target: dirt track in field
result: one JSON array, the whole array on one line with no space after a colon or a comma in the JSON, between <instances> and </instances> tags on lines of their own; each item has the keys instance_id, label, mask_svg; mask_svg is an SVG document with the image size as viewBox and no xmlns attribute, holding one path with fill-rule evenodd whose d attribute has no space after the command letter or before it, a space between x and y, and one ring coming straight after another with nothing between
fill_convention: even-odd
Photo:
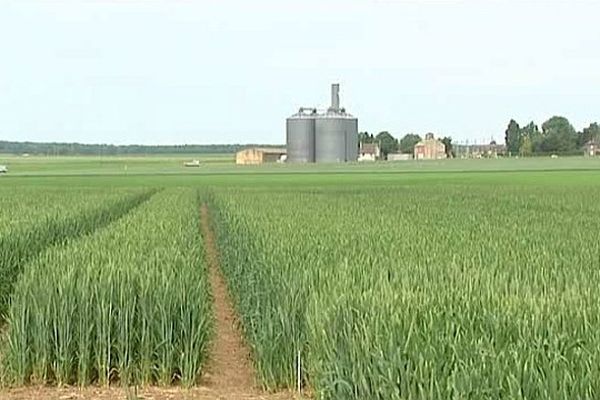
<instances>
[{"instance_id":1,"label":"dirt track in field","mask_svg":"<svg viewBox=\"0 0 600 400\"><path fill-rule=\"evenodd\" d=\"M291 394L267 394L258 389L249 348L245 343L229 293L228 289L220 268L218 251L211 225L210 212L206 204L201 207L202 231L207 262L214 300L215 326L215 338L212 344L209 361L206 374L203 376L202 383L215 392L219 399L281 399L292 398Z\"/></svg>"},{"instance_id":2,"label":"dirt track in field","mask_svg":"<svg viewBox=\"0 0 600 400\"><path fill-rule=\"evenodd\" d=\"M197 387L189 390L178 388L162 388L154 387L136 390L132 388L126 389L112 387L108 388L87 387L82 389L73 388L28 387L23 388L0 391L0 400L100 400L223 400L277 400L298 399L291 394L262 394L227 393L221 390L217 390L207 387Z\"/></svg>"},{"instance_id":3,"label":"dirt track in field","mask_svg":"<svg viewBox=\"0 0 600 400\"><path fill-rule=\"evenodd\" d=\"M220 269L219 256L211 226L209 209L204 204L201 209L202 232L211 285L214 299L215 329L215 337L210 350L210 359L206 369L206 373L203 377L203 383L217 391L226 388L232 392L247 393L257 392L253 389L256 385L254 373L251 363L249 349L245 345L241 334L239 330L235 312L229 295L228 290Z\"/></svg>"},{"instance_id":4,"label":"dirt track in field","mask_svg":"<svg viewBox=\"0 0 600 400\"><path fill-rule=\"evenodd\" d=\"M263 392L257 384L248 346L246 345L239 327L237 316L230 298L226 283L220 270L218 249L211 226L210 213L205 203L201 208L201 222L206 258L213 295L215 319L215 335L210 351L209 360L199 386L189 389L174 387L170 388L152 387L138 389L113 387L107 388L92 387L80 388L69 387L65 388L39 387L30 387L0 390L0 400L89 400L93 399L104 400L120 399L129 400L143 399L148 400L172 400L176 399L195 400L273 400L302 399L290 392L272 394Z\"/></svg>"}]
</instances>

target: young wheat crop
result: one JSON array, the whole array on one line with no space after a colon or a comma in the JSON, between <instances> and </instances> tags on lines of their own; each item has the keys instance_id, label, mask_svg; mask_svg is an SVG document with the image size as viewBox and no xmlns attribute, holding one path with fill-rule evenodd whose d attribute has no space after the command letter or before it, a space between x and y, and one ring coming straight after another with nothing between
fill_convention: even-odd
<instances>
[{"instance_id":1,"label":"young wheat crop","mask_svg":"<svg viewBox=\"0 0 600 400\"><path fill-rule=\"evenodd\" d=\"M294 387L296 355L301 352L304 384L314 387L321 399L541 398L598 398L600 394L600 296L596 295L600 282L600 219L600 203L590 200L600 198L598 184L577 187L456 185L337 189L216 191L213 202L223 257L223 263L263 385Z\"/></svg>"},{"instance_id":2,"label":"young wheat crop","mask_svg":"<svg viewBox=\"0 0 600 400\"><path fill-rule=\"evenodd\" d=\"M50 248L27 265L15 288L8 316L8 342L6 352L7 375L15 384L34 383L75 384L84 385L94 382L105 385L118 381L122 384L169 384L180 380L186 387L195 383L205 360L212 319L209 288L207 282L200 234L196 192L190 189L161 191L128 215L93 234L67 244Z\"/></svg>"}]
</instances>

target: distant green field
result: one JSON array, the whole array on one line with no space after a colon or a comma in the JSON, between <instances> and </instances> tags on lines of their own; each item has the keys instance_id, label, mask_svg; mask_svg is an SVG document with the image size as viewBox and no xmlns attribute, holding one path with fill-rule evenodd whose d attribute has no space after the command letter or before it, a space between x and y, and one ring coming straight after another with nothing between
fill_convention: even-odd
<instances>
[{"instance_id":1,"label":"distant green field","mask_svg":"<svg viewBox=\"0 0 600 400\"><path fill-rule=\"evenodd\" d=\"M234 156L230 154L203 154L201 155L191 155L129 156L125 157L117 156L98 157L94 156L72 156L56 157L34 156L25 157L19 156L0 155L0 164L8 166L11 175L71 175L75 174L90 175L112 174L117 175L144 174L156 174L191 173L198 168L184 167L185 161L200 160L203 168L210 166L233 164Z\"/></svg>"},{"instance_id":2,"label":"distant green field","mask_svg":"<svg viewBox=\"0 0 600 400\"><path fill-rule=\"evenodd\" d=\"M234 155L220 154L208 155L204 154L196 156L181 155L165 156L97 157L93 156L87 157L23 157L0 155L0 164L8 166L9 172L5 177L16 177L94 175L126 176L137 175L141 176L168 175L208 175L215 174L232 175L245 174L252 175L275 174L387 174L429 172L540 171L600 171L600 158L568 157L556 159L546 158L496 159L462 159L427 161L411 161L333 164L285 164L273 163L249 166L235 165ZM201 163L200 167L185 167L184 162L198 159Z\"/></svg>"},{"instance_id":3,"label":"distant green field","mask_svg":"<svg viewBox=\"0 0 600 400\"><path fill-rule=\"evenodd\" d=\"M236 166L230 156L221 155L203 156L200 167L184 167L183 162L193 158L181 157L63 157L57 158L35 157L22 158L18 157L0 158L0 162L8 165L10 173L0 176L0 187L47 187L51 188L64 186L77 187L133 187L137 186L154 187L202 186L215 187L273 187L285 190L306 187L332 186L336 187L408 185L497 184L550 185L586 185L600 179L600 158L563 158L497 159L388 162L343 164L327 164L293 165L269 164L254 166Z\"/></svg>"}]
</instances>

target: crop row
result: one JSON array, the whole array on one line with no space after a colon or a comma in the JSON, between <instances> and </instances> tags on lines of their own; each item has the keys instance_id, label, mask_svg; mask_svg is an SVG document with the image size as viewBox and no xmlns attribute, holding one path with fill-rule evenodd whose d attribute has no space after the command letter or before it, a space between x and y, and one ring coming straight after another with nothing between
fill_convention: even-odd
<instances>
[{"instance_id":1,"label":"crop row","mask_svg":"<svg viewBox=\"0 0 600 400\"><path fill-rule=\"evenodd\" d=\"M105 190L64 189L53 191L44 191L37 189L20 189L4 193L2 208L0 214L0 320L4 319L12 289L25 263L50 246L63 244L72 239L89 233L119 218L144 201L152 195L152 191L128 190L109 192Z\"/></svg>"},{"instance_id":2,"label":"crop row","mask_svg":"<svg viewBox=\"0 0 600 400\"><path fill-rule=\"evenodd\" d=\"M538 398L598 398L600 394L600 297L596 294L600 283L599 203L589 200L600 196L597 184L570 188L505 185L501 187L444 185L434 187L360 188L333 191L324 188L307 191L218 190L212 201L226 275L251 346L257 370L265 387L294 387L299 354L303 381L325 399Z\"/></svg>"},{"instance_id":3,"label":"crop row","mask_svg":"<svg viewBox=\"0 0 600 400\"><path fill-rule=\"evenodd\" d=\"M8 339L4 354L7 376L14 384L35 383L72 384L84 385L91 383L106 385L113 382L151 384L169 384L177 380L188 386L195 383L203 365L212 322L210 296L207 284L200 233L196 192L191 190L161 191L124 217L90 235L63 245L49 248L27 264L15 287L8 316Z\"/></svg>"}]
</instances>

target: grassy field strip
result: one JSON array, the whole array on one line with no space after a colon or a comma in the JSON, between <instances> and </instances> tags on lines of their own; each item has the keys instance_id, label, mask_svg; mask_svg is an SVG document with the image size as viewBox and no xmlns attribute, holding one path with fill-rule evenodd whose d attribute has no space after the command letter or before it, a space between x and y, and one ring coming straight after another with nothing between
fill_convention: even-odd
<instances>
[{"instance_id":1,"label":"grassy field strip","mask_svg":"<svg viewBox=\"0 0 600 400\"><path fill-rule=\"evenodd\" d=\"M137 189L121 190L112 193L105 190L75 190L65 189L44 194L30 188L24 188L5 195L3 209L0 213L0 292L0 319L4 318L7 309L12 288L25 263L36 256L46 248L53 245L63 244L69 240L89 233L116 220L150 197L154 191Z\"/></svg>"},{"instance_id":2,"label":"grassy field strip","mask_svg":"<svg viewBox=\"0 0 600 400\"><path fill-rule=\"evenodd\" d=\"M49 172L56 174L70 174L74 173L90 175L99 174L117 174L162 173L194 173L201 169L221 164L228 165L234 164L234 154L208 154L198 155L188 154L190 155L155 156L140 155L136 156L100 156L96 155L84 156L73 156L49 157L39 156L6 158L0 155L0 163L8 166L10 175L24 176L40 174L45 175ZM192 160L200 160L201 168L185 167L184 163Z\"/></svg>"},{"instance_id":3,"label":"grassy field strip","mask_svg":"<svg viewBox=\"0 0 600 400\"><path fill-rule=\"evenodd\" d=\"M288 188L249 190L216 190L212 205L221 246L222 264L243 322L244 330L253 350L257 371L265 387L294 387L297 351L302 354L304 384L313 388L321 399L430 399L434 398L521 399L598 398L600 394L600 298L597 293L600 282L600 219L600 202L600 182L562 188L559 179L550 190L519 185L457 185L384 188L326 188L303 190Z\"/></svg>"},{"instance_id":4,"label":"grassy field strip","mask_svg":"<svg viewBox=\"0 0 600 400\"><path fill-rule=\"evenodd\" d=\"M161 191L129 214L105 228L66 245L49 248L29 263L16 284L8 317L8 339L5 351L6 377L11 384L39 383L84 385L91 383L106 385L114 382L167 385L180 380L185 386L195 384L204 361L212 323L211 306L199 229L198 202L196 191L191 189Z\"/></svg>"},{"instance_id":5,"label":"grassy field strip","mask_svg":"<svg viewBox=\"0 0 600 400\"><path fill-rule=\"evenodd\" d=\"M562 157L558 159L547 157L484 159L454 159L389 162L385 161L372 163L296 164L269 163L261 165L234 165L234 155L218 155L183 155L170 157L152 156L120 157L114 156L32 157L22 158L16 157L3 159L0 154L0 164L7 164L10 172L5 176L0 176L0 184L5 178L18 177L86 175L138 176L173 175L193 175L216 174L220 175L239 174L283 174L364 173L450 172L493 171L557 171L561 170L600 171L600 159L592 157ZM201 163L199 168L183 167L184 162L197 158Z\"/></svg>"}]
</instances>

